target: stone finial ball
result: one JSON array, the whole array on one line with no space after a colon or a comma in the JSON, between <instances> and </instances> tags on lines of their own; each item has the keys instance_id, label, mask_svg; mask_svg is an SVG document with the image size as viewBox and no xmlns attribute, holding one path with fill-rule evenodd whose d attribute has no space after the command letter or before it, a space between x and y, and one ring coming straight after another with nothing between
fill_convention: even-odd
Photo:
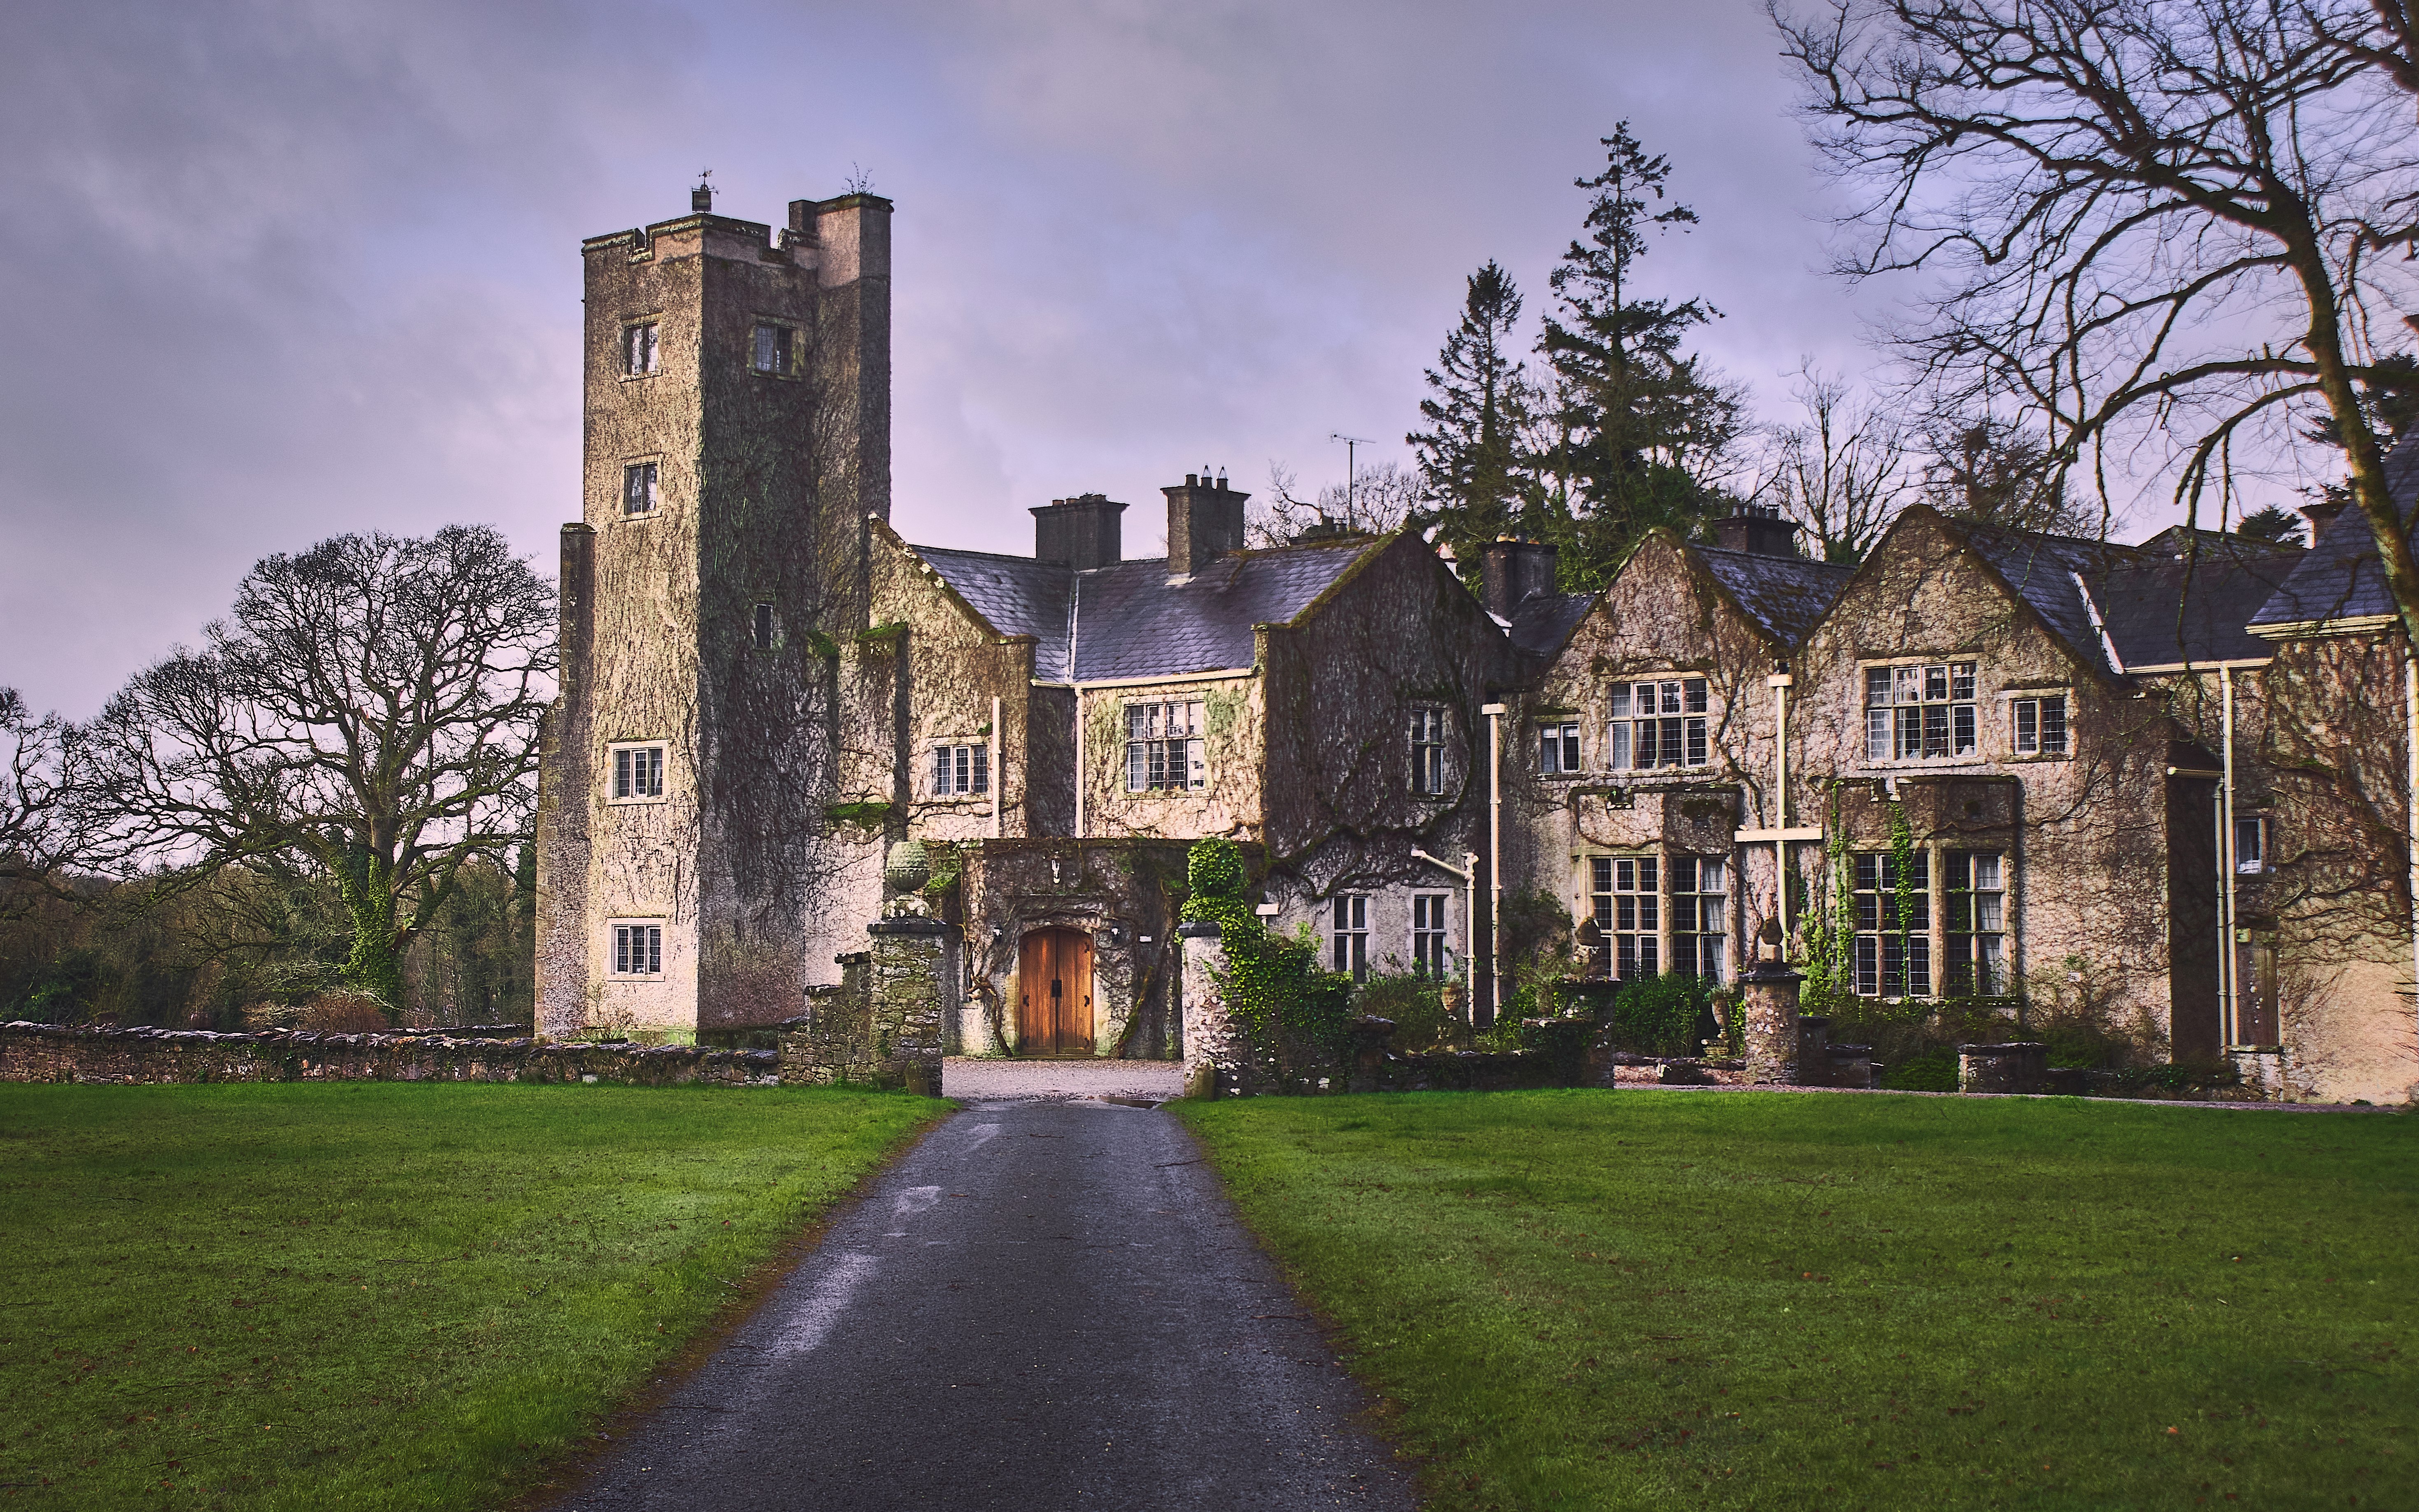
<instances>
[{"instance_id":1,"label":"stone finial ball","mask_svg":"<svg viewBox=\"0 0 2419 1512\"><path fill-rule=\"evenodd\" d=\"M931 869L925 845L919 841L909 840L891 844L886 855L883 874L886 885L894 892L906 893L921 888L930 878Z\"/></svg>"}]
</instances>

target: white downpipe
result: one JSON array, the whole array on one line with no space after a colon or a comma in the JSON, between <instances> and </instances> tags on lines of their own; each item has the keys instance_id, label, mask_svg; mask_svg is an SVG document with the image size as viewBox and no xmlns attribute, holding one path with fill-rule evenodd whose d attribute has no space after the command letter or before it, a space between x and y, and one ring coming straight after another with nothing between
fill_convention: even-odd
<instances>
[{"instance_id":1,"label":"white downpipe","mask_svg":"<svg viewBox=\"0 0 2419 1512\"><path fill-rule=\"evenodd\" d=\"M1778 815L1777 827L1784 831L1790 827L1790 774L1787 735L1787 700L1793 678L1783 671L1767 679L1775 696ZM1792 841L1775 839L1776 882L1780 925L1784 957L1790 928L1788 888L1792 858ZM1745 902L1744 878L1738 881L1740 903ZM1753 959L1753 944L1749 941L1749 954Z\"/></svg>"},{"instance_id":2,"label":"white downpipe","mask_svg":"<svg viewBox=\"0 0 2419 1512\"><path fill-rule=\"evenodd\" d=\"M1004 748L1001 728L1003 703L1001 698L994 697L991 702L991 733L990 774L992 793L991 838L1002 838L1002 794L1005 782L1004 764L1002 759Z\"/></svg>"},{"instance_id":3,"label":"white downpipe","mask_svg":"<svg viewBox=\"0 0 2419 1512\"><path fill-rule=\"evenodd\" d=\"M1502 997L1501 987L1503 943L1500 922L1502 893L1501 801L1502 749L1502 720L1509 711L1503 703L1488 703L1481 711L1489 719L1488 750L1490 908L1490 969L1487 1020L1492 1025Z\"/></svg>"},{"instance_id":4,"label":"white downpipe","mask_svg":"<svg viewBox=\"0 0 2419 1512\"><path fill-rule=\"evenodd\" d=\"M1079 840L1085 837L1085 792L1084 749L1086 734L1084 685L1080 679L1077 656L1080 633L1080 605L1082 574L1075 574L1071 598L1071 619L1068 671L1074 705L1073 759L1074 794L1073 838Z\"/></svg>"},{"instance_id":5,"label":"white downpipe","mask_svg":"<svg viewBox=\"0 0 2419 1512\"><path fill-rule=\"evenodd\" d=\"M2419 1007L2419 653L2406 648L2406 710L2409 773L2410 885L2411 889L2412 955L2415 1007Z\"/></svg>"},{"instance_id":6,"label":"white downpipe","mask_svg":"<svg viewBox=\"0 0 2419 1512\"><path fill-rule=\"evenodd\" d=\"M1474 973L1475 872L1479 857L1475 852L1465 853L1465 867L1456 868L1422 849L1413 848L1410 853L1413 857L1426 862L1443 872L1463 881L1465 893L1464 925L1465 946L1461 960L1464 970Z\"/></svg>"},{"instance_id":7,"label":"white downpipe","mask_svg":"<svg viewBox=\"0 0 2419 1512\"><path fill-rule=\"evenodd\" d=\"M2222 877L2222 901L2219 926L2219 980L2222 1029L2227 1048L2241 1043L2236 921L2238 912L2235 822L2234 689L2231 668L2219 668L2222 700L2222 768L2218 853Z\"/></svg>"}]
</instances>

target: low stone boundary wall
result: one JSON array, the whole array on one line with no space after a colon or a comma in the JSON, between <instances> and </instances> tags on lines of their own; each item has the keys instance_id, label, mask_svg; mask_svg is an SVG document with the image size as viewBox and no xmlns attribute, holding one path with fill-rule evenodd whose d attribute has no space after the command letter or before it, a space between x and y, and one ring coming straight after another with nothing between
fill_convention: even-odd
<instances>
[{"instance_id":1,"label":"low stone boundary wall","mask_svg":"<svg viewBox=\"0 0 2419 1512\"><path fill-rule=\"evenodd\" d=\"M778 1085L779 1057L772 1051L717 1051L690 1046L646 1046L454 1038L439 1035L318 1034L286 1031L236 1034L145 1028L73 1027L17 1022L0 1026L0 1083L187 1084L228 1082L377 1081L606 1083L642 1086L701 1085L737 1087Z\"/></svg>"}]
</instances>

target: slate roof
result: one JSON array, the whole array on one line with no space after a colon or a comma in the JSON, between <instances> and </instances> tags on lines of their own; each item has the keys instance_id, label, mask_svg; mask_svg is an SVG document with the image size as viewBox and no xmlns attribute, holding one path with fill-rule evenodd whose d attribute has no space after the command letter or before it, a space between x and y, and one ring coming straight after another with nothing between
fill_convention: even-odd
<instances>
[{"instance_id":1,"label":"slate roof","mask_svg":"<svg viewBox=\"0 0 2419 1512\"><path fill-rule=\"evenodd\" d=\"M2083 661L2115 676L2074 576L2094 579L2114 568L2146 561L2139 549L2112 543L2013 530L1987 524L1955 521L1950 523Z\"/></svg>"},{"instance_id":2,"label":"slate roof","mask_svg":"<svg viewBox=\"0 0 2419 1512\"><path fill-rule=\"evenodd\" d=\"M1561 650L1575 626L1596 600L1590 594L1533 594L1514 609L1508 627L1509 636L1518 649L1537 657L1549 658Z\"/></svg>"},{"instance_id":3,"label":"slate roof","mask_svg":"<svg viewBox=\"0 0 2419 1512\"><path fill-rule=\"evenodd\" d=\"M2348 509L2303 557L2299 566L2251 618L2251 625L2280 625L2394 613L2395 608L2370 529L2360 515ZM2384 465L2389 490L2404 520L2409 521L2419 505L2419 444L2405 440L2389 454Z\"/></svg>"},{"instance_id":4,"label":"slate roof","mask_svg":"<svg viewBox=\"0 0 2419 1512\"><path fill-rule=\"evenodd\" d=\"M2128 669L2267 657L2273 648L2245 631L2246 620L2292 574L2303 554L2297 549L2263 548L2218 536L2216 546L2206 540L2190 563L2169 555L2115 567L2090 581L2092 594L2119 655Z\"/></svg>"},{"instance_id":5,"label":"slate roof","mask_svg":"<svg viewBox=\"0 0 2419 1512\"><path fill-rule=\"evenodd\" d=\"M1037 636L1036 677L1055 682L1139 678L1251 668L1254 657L1254 625L1289 622L1379 542L1361 538L1229 554L1182 582L1171 582L1164 558L1132 560L1078 574L1058 563L926 547L911 548L1002 634Z\"/></svg>"},{"instance_id":6,"label":"slate roof","mask_svg":"<svg viewBox=\"0 0 2419 1512\"><path fill-rule=\"evenodd\" d=\"M1837 599L1855 569L1799 557L1784 557L1693 545L1687 548L1764 630L1784 645L1795 649Z\"/></svg>"}]
</instances>

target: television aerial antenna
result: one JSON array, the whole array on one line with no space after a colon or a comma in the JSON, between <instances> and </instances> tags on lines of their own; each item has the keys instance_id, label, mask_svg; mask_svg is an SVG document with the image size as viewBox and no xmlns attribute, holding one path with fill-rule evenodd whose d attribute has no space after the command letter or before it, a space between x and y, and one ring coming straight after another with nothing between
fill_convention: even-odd
<instances>
[{"instance_id":1,"label":"television aerial antenna","mask_svg":"<svg viewBox=\"0 0 2419 1512\"><path fill-rule=\"evenodd\" d=\"M1346 505L1347 524L1352 523L1355 485L1355 455L1358 444L1377 444L1372 439L1351 437L1341 433L1331 433L1331 440L1343 441L1348 446L1348 478Z\"/></svg>"}]
</instances>

